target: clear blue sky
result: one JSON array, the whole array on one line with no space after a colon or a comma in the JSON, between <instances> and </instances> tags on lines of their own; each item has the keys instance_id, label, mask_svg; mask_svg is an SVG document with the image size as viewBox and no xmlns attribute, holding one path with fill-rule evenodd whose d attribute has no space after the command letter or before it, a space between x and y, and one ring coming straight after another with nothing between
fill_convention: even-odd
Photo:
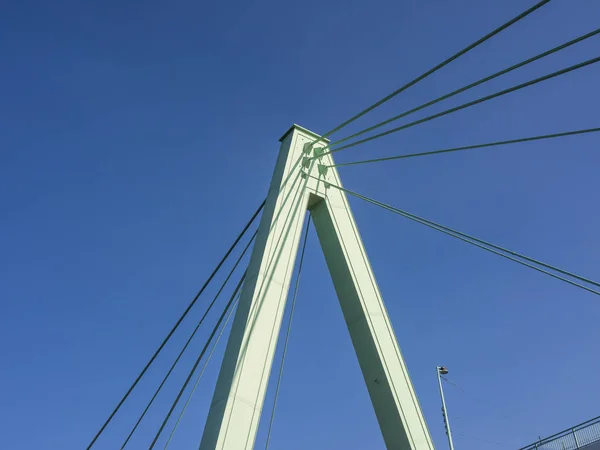
<instances>
[{"instance_id":1,"label":"clear blue sky","mask_svg":"<svg viewBox=\"0 0 600 450\"><path fill-rule=\"evenodd\" d=\"M83 449L265 194L278 149L278 138L294 121L317 132L326 131L533 4L534 0L411 0L263 2L144 2L6 1L0 15L0 357L0 432L3 449ZM446 448L434 369L439 363L450 367L450 377L468 393L446 386L457 450L513 449L599 414L598 397L600 298L360 202L351 202L437 449ZM596 279L600 278L599 136L586 136L489 150L341 169L345 186L453 227ZM383 443L318 244L311 233L271 449L383 449ZM598 126L600 69L597 65L336 155L342 161ZM346 130L357 130L598 27L600 2L556 0ZM433 108L438 110L599 55L597 38ZM185 336L181 333L99 444L98 449L115 449ZM197 446L218 365L212 364L171 448L189 449ZM171 383L130 447L143 449L165 411L178 383ZM263 446L265 427L261 428L256 448Z\"/></svg>"}]
</instances>

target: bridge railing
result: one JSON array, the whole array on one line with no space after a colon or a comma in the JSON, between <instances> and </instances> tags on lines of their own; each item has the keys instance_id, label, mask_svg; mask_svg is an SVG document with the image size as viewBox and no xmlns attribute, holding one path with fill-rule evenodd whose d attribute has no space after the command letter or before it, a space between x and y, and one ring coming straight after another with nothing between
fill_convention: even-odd
<instances>
[{"instance_id":1,"label":"bridge railing","mask_svg":"<svg viewBox=\"0 0 600 450\"><path fill-rule=\"evenodd\" d=\"M529 445L518 450L570 450L583 449L588 445L600 441L600 416L582 423Z\"/></svg>"}]
</instances>

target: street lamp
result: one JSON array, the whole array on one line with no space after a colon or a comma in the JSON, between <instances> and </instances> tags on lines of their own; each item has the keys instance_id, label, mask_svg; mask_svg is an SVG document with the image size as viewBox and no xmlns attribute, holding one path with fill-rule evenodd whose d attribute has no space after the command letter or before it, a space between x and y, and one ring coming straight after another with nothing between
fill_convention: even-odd
<instances>
[{"instance_id":1,"label":"street lamp","mask_svg":"<svg viewBox=\"0 0 600 450\"><path fill-rule=\"evenodd\" d=\"M454 450L449 420L447 413L447 410L444 397L441 379L441 375L445 375L448 374L448 369L443 366L437 366L436 369L440 393L442 404L442 412L446 433L448 437L449 446L450 450Z\"/></svg>"}]
</instances>

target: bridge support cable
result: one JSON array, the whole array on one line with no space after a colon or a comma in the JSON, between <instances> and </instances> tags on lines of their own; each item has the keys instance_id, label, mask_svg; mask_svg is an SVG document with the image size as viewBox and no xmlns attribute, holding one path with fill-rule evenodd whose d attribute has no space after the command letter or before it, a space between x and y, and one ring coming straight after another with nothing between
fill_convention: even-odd
<instances>
[{"instance_id":1,"label":"bridge support cable","mask_svg":"<svg viewBox=\"0 0 600 450\"><path fill-rule=\"evenodd\" d=\"M595 30L530 58L513 65L507 68L490 75L423 104L386 120L364 129L351 135L333 142L326 146L325 150L369 132L400 119L461 93L499 77L538 60L590 38L600 34L600 28Z\"/></svg>"},{"instance_id":2,"label":"bridge support cable","mask_svg":"<svg viewBox=\"0 0 600 450\"><path fill-rule=\"evenodd\" d=\"M194 374L208 348L210 343L220 327L228 311L237 297L246 275L246 272L244 272L222 313L213 329L202 350L195 362L190 372L162 423L151 444L148 450L152 450L155 446L160 436L172 414Z\"/></svg>"},{"instance_id":3,"label":"bridge support cable","mask_svg":"<svg viewBox=\"0 0 600 450\"><path fill-rule=\"evenodd\" d=\"M253 242L258 232L255 232L241 253L209 305L178 355L156 390L132 429L122 445L121 450L125 448L163 387L198 331L224 289L240 263Z\"/></svg>"},{"instance_id":4,"label":"bridge support cable","mask_svg":"<svg viewBox=\"0 0 600 450\"><path fill-rule=\"evenodd\" d=\"M372 163L396 160L455 152L462 151L499 146L536 141L591 133L600 132L600 128L592 128L559 133L549 134L537 136L480 144L442 149L432 151L399 155L379 158L355 161L328 165L325 167L334 167L358 165Z\"/></svg>"},{"instance_id":5,"label":"bridge support cable","mask_svg":"<svg viewBox=\"0 0 600 450\"><path fill-rule=\"evenodd\" d=\"M407 83L390 94L358 113L313 141L313 144L320 142L332 134L340 130L369 112L380 106L404 91L431 75L460 57L488 40L519 21L543 6L550 2L550 0L542 0L512 19L506 22L489 33L448 58L411 81Z\"/></svg>"},{"instance_id":6,"label":"bridge support cable","mask_svg":"<svg viewBox=\"0 0 600 450\"><path fill-rule=\"evenodd\" d=\"M582 68L600 62L600 57L596 57L582 62L534 79L480 98L423 118L400 126L339 147L331 149L319 155L311 157L314 159L368 142L391 134L447 115L467 108L502 96L559 76Z\"/></svg>"},{"instance_id":7,"label":"bridge support cable","mask_svg":"<svg viewBox=\"0 0 600 450\"><path fill-rule=\"evenodd\" d=\"M474 237L415 215L387 204L378 201L345 188L331 184L328 186L340 190L350 195L419 223L446 234L513 261L585 290L595 294L600 295L600 291L595 290L557 274L541 268L544 267L554 271L595 286L600 287L600 283L559 268L525 256L516 252L511 251Z\"/></svg>"},{"instance_id":8,"label":"bridge support cable","mask_svg":"<svg viewBox=\"0 0 600 450\"><path fill-rule=\"evenodd\" d=\"M279 371L274 397L269 424L265 446L265 450L269 447L274 420L278 397L282 379L285 360L287 352L295 308L304 258L311 218L309 214L305 228L302 247L293 295L290 310L290 314L288 322Z\"/></svg>"},{"instance_id":9,"label":"bridge support cable","mask_svg":"<svg viewBox=\"0 0 600 450\"><path fill-rule=\"evenodd\" d=\"M91 441L87 446L86 450L92 449L92 447L114 417L123 404L144 375L155 360L166 344L190 311L206 288L220 269L252 224L256 218L265 206L266 200L264 200L259 206L250 219L236 238L233 243L219 262L204 284L164 339L161 343L148 362L136 378L125 394Z\"/></svg>"},{"instance_id":10,"label":"bridge support cable","mask_svg":"<svg viewBox=\"0 0 600 450\"><path fill-rule=\"evenodd\" d=\"M222 326L220 331L216 338L208 355L197 377L193 387L189 394L183 407L175 423L167 441L164 446L164 450L167 449L183 417L194 394L202 377L223 334L226 329L230 319L234 312L239 301L241 290L236 297L236 299L230 308L224 323Z\"/></svg>"}]
</instances>

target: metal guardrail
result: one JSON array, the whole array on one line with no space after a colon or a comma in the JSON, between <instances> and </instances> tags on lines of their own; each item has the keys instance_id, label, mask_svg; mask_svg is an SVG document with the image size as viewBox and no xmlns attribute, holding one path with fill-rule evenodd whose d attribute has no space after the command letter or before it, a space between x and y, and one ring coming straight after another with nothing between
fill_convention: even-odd
<instances>
[{"instance_id":1,"label":"metal guardrail","mask_svg":"<svg viewBox=\"0 0 600 450\"><path fill-rule=\"evenodd\" d=\"M541 440L525 447L520 448L519 450L570 450L583 449L588 445L600 441L600 416L599 416Z\"/></svg>"}]
</instances>

